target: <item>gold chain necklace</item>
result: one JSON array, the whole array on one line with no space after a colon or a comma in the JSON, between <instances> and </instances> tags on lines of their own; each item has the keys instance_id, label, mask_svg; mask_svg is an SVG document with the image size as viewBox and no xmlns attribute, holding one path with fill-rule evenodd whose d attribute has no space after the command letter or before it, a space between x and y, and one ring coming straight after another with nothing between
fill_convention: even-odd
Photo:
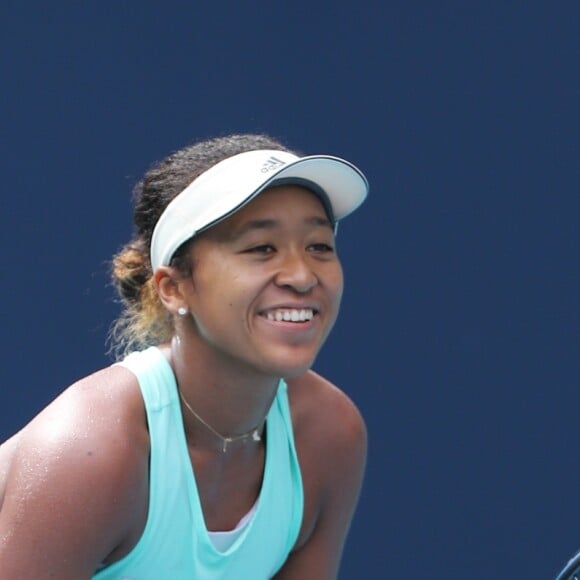
<instances>
[{"instance_id":1,"label":"gold chain necklace","mask_svg":"<svg viewBox=\"0 0 580 580\"><path fill-rule=\"evenodd\" d=\"M178 391L181 400L186 407L194 417L223 442L222 450L223 454L227 451L227 447L230 443L241 440L245 440L249 438L257 442L261 441L261 437L260 432L266 420L265 417L258 426L247 432L240 435L228 437L222 435L209 424L200 416L192 408L184 397L180 389Z\"/></svg>"}]
</instances>

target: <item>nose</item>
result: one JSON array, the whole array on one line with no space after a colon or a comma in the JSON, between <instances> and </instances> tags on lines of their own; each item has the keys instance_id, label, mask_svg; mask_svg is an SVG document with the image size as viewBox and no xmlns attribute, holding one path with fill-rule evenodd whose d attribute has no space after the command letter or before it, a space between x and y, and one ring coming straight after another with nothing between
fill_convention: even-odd
<instances>
[{"instance_id":1,"label":"nose","mask_svg":"<svg viewBox=\"0 0 580 580\"><path fill-rule=\"evenodd\" d=\"M318 283L318 279L316 275L308 261L308 256L303 255L299 252L292 252L285 255L276 276L276 284L280 287L290 288L299 293L307 293Z\"/></svg>"}]
</instances>

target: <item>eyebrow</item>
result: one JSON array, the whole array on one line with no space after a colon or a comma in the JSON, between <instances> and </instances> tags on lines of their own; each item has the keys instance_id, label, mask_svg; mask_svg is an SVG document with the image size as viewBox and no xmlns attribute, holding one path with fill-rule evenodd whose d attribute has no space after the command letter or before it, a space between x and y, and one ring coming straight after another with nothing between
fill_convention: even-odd
<instances>
[{"instance_id":1,"label":"eyebrow","mask_svg":"<svg viewBox=\"0 0 580 580\"><path fill-rule=\"evenodd\" d=\"M232 240L237 240L249 232L259 230L273 230L280 226L279 220L269 219L257 219L246 222L234 231L229 233L229 238ZM315 227L327 227L333 230L333 226L331 222L328 218L319 216L313 216L305 219L303 223L308 226Z\"/></svg>"}]
</instances>

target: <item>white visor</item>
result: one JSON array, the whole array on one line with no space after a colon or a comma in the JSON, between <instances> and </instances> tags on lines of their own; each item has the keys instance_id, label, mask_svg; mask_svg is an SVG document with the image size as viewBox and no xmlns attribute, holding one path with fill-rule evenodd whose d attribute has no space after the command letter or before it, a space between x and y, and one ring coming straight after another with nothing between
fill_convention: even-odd
<instances>
[{"instance_id":1,"label":"white visor","mask_svg":"<svg viewBox=\"0 0 580 580\"><path fill-rule=\"evenodd\" d=\"M289 183L301 185L311 190L320 197L331 220L335 223L356 209L366 198L369 188L367 179L359 169L347 161L336 157L319 155L302 157L280 150L255 150L236 155L221 161L199 176L169 203L156 224L151 241L151 263L153 272L162 265L169 265L175 251L185 242L200 232L233 214L270 186Z\"/></svg>"}]
</instances>

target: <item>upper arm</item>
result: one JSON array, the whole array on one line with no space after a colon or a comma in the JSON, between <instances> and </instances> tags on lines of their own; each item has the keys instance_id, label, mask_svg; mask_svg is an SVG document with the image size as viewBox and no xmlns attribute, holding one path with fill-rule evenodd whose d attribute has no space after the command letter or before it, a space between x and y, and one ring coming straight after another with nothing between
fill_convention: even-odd
<instances>
[{"instance_id":1,"label":"upper arm","mask_svg":"<svg viewBox=\"0 0 580 580\"><path fill-rule=\"evenodd\" d=\"M310 446L310 453L301 453L301 466L305 488L306 511L315 514L306 536L291 554L276 578L280 580L311 578L331 580L337 577L343 549L358 500L364 476L367 450L367 434L364 420L352 402L343 393L339 393L326 408L326 418L310 429L308 434L315 439L315 444Z\"/></svg>"},{"instance_id":2,"label":"upper arm","mask_svg":"<svg viewBox=\"0 0 580 580\"><path fill-rule=\"evenodd\" d=\"M142 478L142 463L129 447L117 412L94 398L73 394L63 396L50 406L25 428L12 455L10 469L5 481L4 501L0 513L0 580L19 578L77 580L91 578L98 564L123 540L133 508L130 490L135 490Z\"/></svg>"}]
</instances>

